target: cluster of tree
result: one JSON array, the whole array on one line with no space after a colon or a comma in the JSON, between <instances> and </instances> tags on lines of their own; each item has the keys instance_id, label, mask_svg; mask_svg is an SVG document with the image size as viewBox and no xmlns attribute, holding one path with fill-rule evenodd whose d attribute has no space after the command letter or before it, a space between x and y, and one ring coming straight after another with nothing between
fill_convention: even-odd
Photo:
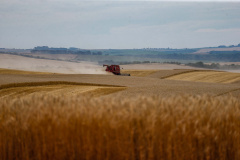
<instances>
[{"instance_id":1,"label":"cluster of tree","mask_svg":"<svg viewBox=\"0 0 240 160\"><path fill-rule=\"evenodd\" d=\"M164 62L162 63L171 64L175 64L180 65L182 63L178 62L173 61L169 62Z\"/></svg>"},{"instance_id":2,"label":"cluster of tree","mask_svg":"<svg viewBox=\"0 0 240 160\"><path fill-rule=\"evenodd\" d=\"M120 62L120 64L140 64L149 63L153 63L149 61L133 61L131 62Z\"/></svg>"},{"instance_id":3,"label":"cluster of tree","mask_svg":"<svg viewBox=\"0 0 240 160\"><path fill-rule=\"evenodd\" d=\"M109 60L106 60L102 61L98 61L98 64L102 64L100 65L105 64L110 65L114 64L118 65L133 64L139 64L148 63L152 63L149 61L120 61L122 62L118 61Z\"/></svg>"},{"instance_id":4,"label":"cluster of tree","mask_svg":"<svg viewBox=\"0 0 240 160\"><path fill-rule=\"evenodd\" d=\"M217 47L219 48L229 48L236 47L240 47L240 44L236 45L237 46L234 45L227 46L225 45L221 45Z\"/></svg>"},{"instance_id":5,"label":"cluster of tree","mask_svg":"<svg viewBox=\"0 0 240 160\"><path fill-rule=\"evenodd\" d=\"M102 52L92 52L88 50L79 50L75 51L67 50L32 50L31 53L41 53L56 54L72 54L87 55L102 55Z\"/></svg>"},{"instance_id":6,"label":"cluster of tree","mask_svg":"<svg viewBox=\"0 0 240 160\"><path fill-rule=\"evenodd\" d=\"M240 65L232 64L228 65L224 64L226 65L221 65L218 63L216 63L206 64L200 61L200 62L193 63L189 63L185 65L195 67L201 68L214 69L230 70L239 69L240 69Z\"/></svg>"},{"instance_id":7,"label":"cluster of tree","mask_svg":"<svg viewBox=\"0 0 240 160\"><path fill-rule=\"evenodd\" d=\"M121 62L110 60L105 60L103 61L98 61L99 64L105 64L109 65L114 64L120 65L131 64L139 64L154 63L169 64L174 64L179 65L182 63L173 61L169 62L164 62L150 61L125 61Z\"/></svg>"},{"instance_id":8,"label":"cluster of tree","mask_svg":"<svg viewBox=\"0 0 240 160\"><path fill-rule=\"evenodd\" d=\"M33 47L35 48L31 50L31 53L40 53L57 54L72 54L89 55L102 55L102 52L98 51L96 52L92 52L89 50L80 49L72 47L68 48L52 48L51 46L51 48L47 46L36 46L38 47Z\"/></svg>"}]
</instances>

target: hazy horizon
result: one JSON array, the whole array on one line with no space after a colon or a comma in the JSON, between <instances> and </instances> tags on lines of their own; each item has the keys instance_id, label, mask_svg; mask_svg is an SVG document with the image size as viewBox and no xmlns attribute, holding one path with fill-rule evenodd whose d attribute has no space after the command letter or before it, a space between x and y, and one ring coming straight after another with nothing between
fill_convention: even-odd
<instances>
[{"instance_id":1,"label":"hazy horizon","mask_svg":"<svg viewBox=\"0 0 240 160\"><path fill-rule=\"evenodd\" d=\"M28 0L1 0L0 5L0 48L10 48L29 49L38 46L61 47L74 47L86 49L123 49L146 48L190 48L213 47L221 45L236 45L240 43L240 1L237 0L233 1L185 1L177 0L169 2L165 1L99 1L101 0L91 1L63 0L38 0L34 1Z\"/></svg>"}]
</instances>

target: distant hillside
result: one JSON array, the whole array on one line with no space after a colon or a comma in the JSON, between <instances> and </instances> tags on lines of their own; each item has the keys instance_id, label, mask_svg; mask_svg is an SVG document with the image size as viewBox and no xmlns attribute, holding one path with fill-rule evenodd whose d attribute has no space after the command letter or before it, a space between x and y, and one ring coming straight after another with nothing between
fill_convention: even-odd
<instances>
[{"instance_id":1,"label":"distant hillside","mask_svg":"<svg viewBox=\"0 0 240 160\"><path fill-rule=\"evenodd\" d=\"M193 53L194 54L209 54L210 52L217 51L240 51L240 47L231 47L227 48L206 48L200 49Z\"/></svg>"},{"instance_id":2,"label":"distant hillside","mask_svg":"<svg viewBox=\"0 0 240 160\"><path fill-rule=\"evenodd\" d=\"M119 64L136 63L149 62L147 63L156 62L173 62L188 63L201 61L206 62L240 62L240 43L236 46L232 45L227 47L223 45L217 47L199 48L191 48L193 49L186 48L182 49L164 48L153 48L131 49L93 49L89 50L85 49L81 49L72 47L68 48L53 48L46 46L38 46L31 50L27 49L26 50L22 49L10 49L0 48L0 53L4 53L25 56L33 58L48 59L50 58L56 60L63 60L62 58L60 59L57 57L64 57L60 55L70 55L75 58L66 59L69 61L75 61L73 62L82 61L86 61L97 62L100 64Z\"/></svg>"}]
</instances>

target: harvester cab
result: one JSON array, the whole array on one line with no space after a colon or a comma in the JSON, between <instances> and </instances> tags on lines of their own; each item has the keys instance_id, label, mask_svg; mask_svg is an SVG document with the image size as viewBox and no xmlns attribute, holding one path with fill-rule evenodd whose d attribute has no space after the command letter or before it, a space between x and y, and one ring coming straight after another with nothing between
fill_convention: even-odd
<instances>
[{"instance_id":1,"label":"harvester cab","mask_svg":"<svg viewBox=\"0 0 240 160\"><path fill-rule=\"evenodd\" d=\"M129 76L131 75L129 74L121 74L120 70L120 66L118 65L107 65L103 64L103 67L106 67L105 71L110 72L116 75Z\"/></svg>"}]
</instances>

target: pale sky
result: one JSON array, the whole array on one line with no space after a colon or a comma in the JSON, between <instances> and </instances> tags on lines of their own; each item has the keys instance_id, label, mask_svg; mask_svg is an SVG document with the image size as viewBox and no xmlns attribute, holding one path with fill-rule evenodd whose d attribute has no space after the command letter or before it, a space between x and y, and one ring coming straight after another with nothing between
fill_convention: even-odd
<instances>
[{"instance_id":1,"label":"pale sky","mask_svg":"<svg viewBox=\"0 0 240 160\"><path fill-rule=\"evenodd\" d=\"M50 47L74 47L88 49L121 49L144 48L148 47L155 48L192 48L225 45L236 45L240 43L240 0L222 1L218 0L206 1L188 1L176 0L171 2L155 0L153 1L129 1L125 0L121 1L104 1L98 0L94 1L68 0L0 0L0 48L31 48L46 45Z\"/></svg>"}]
</instances>

